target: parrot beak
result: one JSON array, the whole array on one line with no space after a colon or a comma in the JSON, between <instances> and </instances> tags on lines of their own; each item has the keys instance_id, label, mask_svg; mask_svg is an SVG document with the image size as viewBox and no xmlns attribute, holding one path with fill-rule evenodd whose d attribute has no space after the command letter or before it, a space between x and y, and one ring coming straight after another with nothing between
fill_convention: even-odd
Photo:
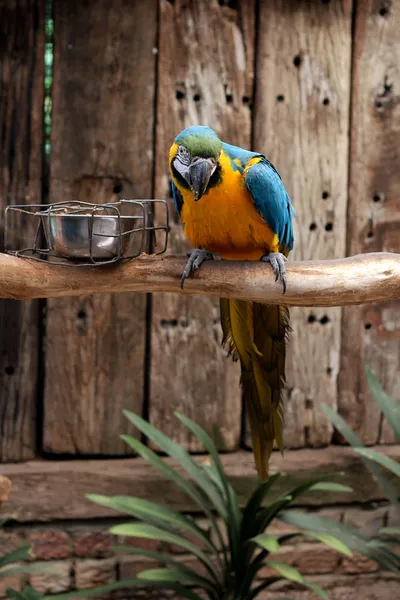
<instances>
[{"instance_id":1,"label":"parrot beak","mask_svg":"<svg viewBox=\"0 0 400 600\"><path fill-rule=\"evenodd\" d=\"M194 196L194 200L197 202L202 197L206 190L210 179L216 168L216 159L211 158L194 157L189 167L189 172L190 186Z\"/></svg>"}]
</instances>

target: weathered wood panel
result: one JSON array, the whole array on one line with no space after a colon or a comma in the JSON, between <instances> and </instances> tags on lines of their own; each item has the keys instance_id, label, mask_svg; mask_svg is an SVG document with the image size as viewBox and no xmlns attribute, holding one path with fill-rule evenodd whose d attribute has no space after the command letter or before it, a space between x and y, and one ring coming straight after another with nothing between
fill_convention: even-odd
<instances>
[{"instance_id":1,"label":"weathered wood panel","mask_svg":"<svg viewBox=\"0 0 400 600\"><path fill-rule=\"evenodd\" d=\"M351 143L350 184L348 238L348 253L382 250L400 252L400 151L400 48L399 41L400 19L400 5L396 2L379 2L375 0L357 3L355 25ZM345 309L342 334L343 340L341 367L339 407L341 412L366 444L394 441L391 430L384 423L368 390L363 366L368 363L389 395L400 402L400 300L382 304Z\"/></svg>"},{"instance_id":2,"label":"weathered wood panel","mask_svg":"<svg viewBox=\"0 0 400 600\"><path fill-rule=\"evenodd\" d=\"M295 221L295 248L291 256L296 260L325 259L344 256L346 223L351 43L351 0L333 0L329 2L262 0L260 6L258 37L254 137L254 148L265 153L279 170L297 213ZM335 406L337 401L337 379L339 370L341 310L333 308L291 309L293 332L290 337L287 364L285 444L290 447L319 446L330 443L332 429L322 413L322 402Z\"/></svg>"},{"instance_id":3,"label":"weathered wood panel","mask_svg":"<svg viewBox=\"0 0 400 600\"><path fill-rule=\"evenodd\" d=\"M169 198L172 216L170 244L170 252L181 253L189 248L176 214L171 195L168 168L168 152L174 138L184 127L195 124L206 124L214 128L223 140L249 147L251 134L251 102L253 79L254 41L254 2L238 1L236 10L215 1L185 2L179 1L172 3L161 0L158 83L158 123L156 161L156 196ZM153 297L150 421L191 451L201 450L198 443L183 427L177 426L172 411L180 410L207 428L217 441L219 448L231 450L238 446L241 423L241 397L237 364L233 365L220 347L219 302L213 299L183 298L164 294Z\"/></svg>"},{"instance_id":4,"label":"weathered wood panel","mask_svg":"<svg viewBox=\"0 0 400 600\"><path fill-rule=\"evenodd\" d=\"M85 496L86 493L99 493L107 495L134 495L144 499L167 504L171 508L182 511L194 511L199 508L184 493L145 461L140 458L111 460L37 461L20 464L2 466L2 474L12 480L12 489L8 501L1 507L0 516L11 515L19 521L39 521L89 519L115 516L115 512L89 502ZM323 449L304 449L287 452L283 458L279 452L272 452L270 473L281 472L282 476L271 491L275 497L289 490L292 486L310 480L310 472L316 476L329 473L344 472L341 482L352 487L355 492L330 493L312 492L297 499L297 503L304 505L326 505L353 502L366 502L383 499L382 490L350 447L333 446ZM239 496L240 504L244 503L259 482L252 453L242 451L220 455L223 467ZM400 461L400 446L389 445L382 448L384 454ZM393 477L393 484L399 490L399 481ZM200 456L195 459L201 463L205 457ZM172 460L166 459L169 464L174 465ZM267 500L272 501L269 494Z\"/></svg>"},{"instance_id":5,"label":"weathered wood panel","mask_svg":"<svg viewBox=\"0 0 400 600\"><path fill-rule=\"evenodd\" d=\"M152 180L154 103L155 85L155 53L157 18L156 2L96 0L89 3L63 0L55 4L55 43L52 150L50 197L53 202L75 198L103 203L118 198L151 198ZM126 294L117 296L87 297L49 301L47 316L44 446L46 452L63 453L124 454L127 450L118 435L129 428L120 411L124 407L141 412L143 402L145 345L145 296Z\"/></svg>"},{"instance_id":6,"label":"weathered wood panel","mask_svg":"<svg viewBox=\"0 0 400 600\"><path fill-rule=\"evenodd\" d=\"M44 20L44 2L40 0L9 1L0 0L0 210L2 214L0 224L0 249L3 250L3 210L7 204L41 203L41 191L43 128ZM0 307L0 461L17 461L32 458L35 453L35 432L39 338L39 307L37 301L24 303L11 300L1 300ZM15 221L10 231L10 240L14 248L29 244L29 235L33 231L27 227L23 233Z\"/></svg>"}]
</instances>

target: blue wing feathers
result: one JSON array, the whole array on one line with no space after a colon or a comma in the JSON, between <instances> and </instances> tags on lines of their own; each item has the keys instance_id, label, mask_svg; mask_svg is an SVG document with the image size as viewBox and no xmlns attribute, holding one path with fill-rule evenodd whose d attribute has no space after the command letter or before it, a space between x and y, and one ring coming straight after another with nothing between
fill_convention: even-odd
<instances>
[{"instance_id":1,"label":"blue wing feathers","mask_svg":"<svg viewBox=\"0 0 400 600\"><path fill-rule=\"evenodd\" d=\"M295 215L294 210L279 174L273 166L264 156L261 161L248 169L245 179L245 185L252 198L255 205L258 211L271 229L278 235L279 242L291 250L293 247L294 240L292 219Z\"/></svg>"},{"instance_id":2,"label":"blue wing feathers","mask_svg":"<svg viewBox=\"0 0 400 600\"><path fill-rule=\"evenodd\" d=\"M180 215L182 209L183 203L183 198L180 192L173 182L171 182L172 192L175 206L178 213Z\"/></svg>"}]
</instances>

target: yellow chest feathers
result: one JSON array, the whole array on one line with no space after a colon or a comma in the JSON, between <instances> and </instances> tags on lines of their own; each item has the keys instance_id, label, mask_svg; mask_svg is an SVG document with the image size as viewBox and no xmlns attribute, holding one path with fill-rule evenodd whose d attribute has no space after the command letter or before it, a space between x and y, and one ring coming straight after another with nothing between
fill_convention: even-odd
<instances>
[{"instance_id":1,"label":"yellow chest feathers","mask_svg":"<svg viewBox=\"0 0 400 600\"><path fill-rule=\"evenodd\" d=\"M263 254L277 250L278 244L277 238L269 228L256 209L253 202L244 185L244 175L238 170L233 170L229 158L222 153L219 162L221 166L221 182L207 191L198 202L194 201L192 192L179 186L178 182L174 181L183 196L183 205L181 213L181 218L184 225L184 231L192 246L205 248L228 259L259 259Z\"/></svg>"}]
</instances>

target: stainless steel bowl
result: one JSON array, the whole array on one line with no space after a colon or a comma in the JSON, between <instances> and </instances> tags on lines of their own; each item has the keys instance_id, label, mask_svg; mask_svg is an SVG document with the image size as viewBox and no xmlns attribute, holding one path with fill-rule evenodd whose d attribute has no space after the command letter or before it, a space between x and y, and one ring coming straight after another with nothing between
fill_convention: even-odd
<instances>
[{"instance_id":1,"label":"stainless steel bowl","mask_svg":"<svg viewBox=\"0 0 400 600\"><path fill-rule=\"evenodd\" d=\"M77 258L110 259L119 255L123 256L127 252L132 235L131 231L141 226L143 221L131 216L119 216L115 215L46 213L41 216L48 248L58 256L68 258ZM143 234L139 231L135 233L140 237ZM92 235L90 232L92 226Z\"/></svg>"}]
</instances>

